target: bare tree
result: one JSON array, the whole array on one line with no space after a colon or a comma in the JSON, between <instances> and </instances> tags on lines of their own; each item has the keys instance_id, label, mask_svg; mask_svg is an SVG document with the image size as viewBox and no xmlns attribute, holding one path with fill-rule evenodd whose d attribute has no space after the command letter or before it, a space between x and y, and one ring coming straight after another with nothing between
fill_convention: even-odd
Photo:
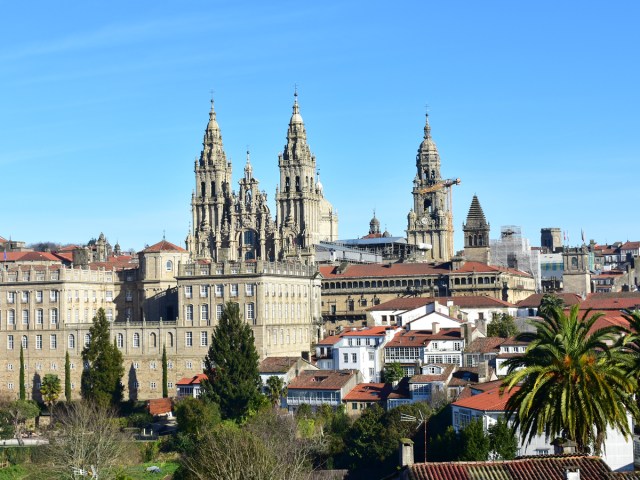
<instances>
[{"instance_id":1,"label":"bare tree","mask_svg":"<svg viewBox=\"0 0 640 480\"><path fill-rule=\"evenodd\" d=\"M222 424L207 433L199 443L198 448L186 453L182 459L182 465L188 479L193 480L202 480L216 478L223 478L227 480L304 480L310 478L311 468L311 449L306 446L304 441L296 438L295 421L291 418L278 416L270 412L251 420L248 424L241 428L234 425Z\"/></svg>"},{"instance_id":2,"label":"bare tree","mask_svg":"<svg viewBox=\"0 0 640 480\"><path fill-rule=\"evenodd\" d=\"M64 479L75 479L83 475L88 476L90 472L102 480L115 479L119 469L127 455L129 437L121 432L116 418L113 412L109 409L84 401L66 405L64 411L58 412L57 419L58 423L56 428L49 433L49 445L43 447L42 470L49 478Z\"/></svg>"}]
</instances>

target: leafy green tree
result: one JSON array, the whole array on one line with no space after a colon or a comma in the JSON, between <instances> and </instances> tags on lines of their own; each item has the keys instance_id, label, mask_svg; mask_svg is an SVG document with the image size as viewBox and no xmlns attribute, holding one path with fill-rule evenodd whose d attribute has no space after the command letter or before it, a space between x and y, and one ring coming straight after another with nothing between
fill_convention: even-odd
<instances>
[{"instance_id":1,"label":"leafy green tree","mask_svg":"<svg viewBox=\"0 0 640 480\"><path fill-rule=\"evenodd\" d=\"M494 314L492 321L487 326L487 337L495 337L508 338L517 335L518 329L515 323L514 317L505 313L500 314Z\"/></svg>"},{"instance_id":2,"label":"leafy green tree","mask_svg":"<svg viewBox=\"0 0 640 480\"><path fill-rule=\"evenodd\" d=\"M429 444L428 457L429 461L439 461L448 462L455 461L459 458L461 451L461 444L459 436L450 424L443 432L436 434L434 438L432 438Z\"/></svg>"},{"instance_id":3,"label":"leafy green tree","mask_svg":"<svg viewBox=\"0 0 640 480\"><path fill-rule=\"evenodd\" d=\"M550 438L563 437L576 442L579 452L589 452L591 446L598 455L606 435L606 427L612 427L628 438L631 434L626 412L638 418L638 407L633 398L633 393L637 386L637 378L626 375L623 361L625 356L619 345L609 346L614 340L617 330L613 326L595 330L595 323L601 315L586 312L581 320L578 316L578 305L574 305L568 315L561 308L556 308L541 319L529 322L536 328L535 333L522 333L517 339L531 342L524 355L510 359L506 363L509 372L503 382L502 389L512 392L507 404L508 419L513 420L513 428L519 428L522 436L527 442L540 433Z\"/></svg>"},{"instance_id":4,"label":"leafy green tree","mask_svg":"<svg viewBox=\"0 0 640 480\"><path fill-rule=\"evenodd\" d=\"M188 397L179 401L175 408L176 417L179 432L191 436L196 440L202 437L206 431L208 431L215 427L221 421L219 405L203 399Z\"/></svg>"},{"instance_id":5,"label":"leafy green tree","mask_svg":"<svg viewBox=\"0 0 640 480\"><path fill-rule=\"evenodd\" d=\"M53 406L58 399L61 393L62 388L60 380L58 376L54 374L46 374L43 379L41 383L40 389L40 393L45 404L49 410L51 415Z\"/></svg>"},{"instance_id":6,"label":"leafy green tree","mask_svg":"<svg viewBox=\"0 0 640 480\"><path fill-rule=\"evenodd\" d=\"M163 398L168 398L168 366L166 350L166 345L163 344L162 363L162 394Z\"/></svg>"},{"instance_id":7,"label":"leafy green tree","mask_svg":"<svg viewBox=\"0 0 640 480\"><path fill-rule=\"evenodd\" d=\"M27 420L37 417L41 411L38 406L34 401L28 400L17 400L4 405L0 410L0 437L5 438L11 438L12 436L17 439L19 445L24 445L22 438L22 434L24 430L24 426Z\"/></svg>"},{"instance_id":8,"label":"leafy green tree","mask_svg":"<svg viewBox=\"0 0 640 480\"><path fill-rule=\"evenodd\" d=\"M90 343L82 350L82 360L88 368L83 369L81 380L81 393L83 398L97 403L104 408L110 405L117 406L122 399L124 388L121 379L124 374L123 357L115 344L110 341L109 323L106 317L104 309L100 308L93 320L93 324L90 330Z\"/></svg>"},{"instance_id":9,"label":"leafy green tree","mask_svg":"<svg viewBox=\"0 0 640 480\"><path fill-rule=\"evenodd\" d=\"M392 383L400 381L404 376L404 371L400 363L396 362L386 364L383 370L383 379L385 383Z\"/></svg>"},{"instance_id":10,"label":"leafy green tree","mask_svg":"<svg viewBox=\"0 0 640 480\"><path fill-rule=\"evenodd\" d=\"M283 381L281 377L274 375L268 378L266 383L267 385L267 395L271 403L275 407L279 407L282 397L287 395L287 388Z\"/></svg>"},{"instance_id":11,"label":"leafy green tree","mask_svg":"<svg viewBox=\"0 0 640 480\"><path fill-rule=\"evenodd\" d=\"M23 347L21 343L20 352L20 359L19 382L19 400L26 400L25 381L25 373L24 354Z\"/></svg>"},{"instance_id":12,"label":"leafy green tree","mask_svg":"<svg viewBox=\"0 0 640 480\"><path fill-rule=\"evenodd\" d=\"M71 384L71 374L70 361L69 352L67 351L65 355L65 398L67 402L70 402L72 397Z\"/></svg>"},{"instance_id":13,"label":"leafy green tree","mask_svg":"<svg viewBox=\"0 0 640 480\"><path fill-rule=\"evenodd\" d=\"M518 450L518 440L513 429L509 426L507 421L502 417L500 417L497 422L489 427L488 432L489 442L491 453L491 459L496 460L511 460L515 458Z\"/></svg>"},{"instance_id":14,"label":"leafy green tree","mask_svg":"<svg viewBox=\"0 0 640 480\"><path fill-rule=\"evenodd\" d=\"M346 451L351 460L353 466L363 465L369 463L380 463L387 457L387 452L385 447L386 435L386 429L383 419L385 415L384 410L376 404L363 411L359 418L355 421L349 430L345 439L345 443Z\"/></svg>"},{"instance_id":15,"label":"leafy green tree","mask_svg":"<svg viewBox=\"0 0 640 480\"><path fill-rule=\"evenodd\" d=\"M548 293L543 295L539 306L538 313L541 316L547 316L552 315L552 312L558 308L563 309L565 306L564 300L560 297L550 293Z\"/></svg>"},{"instance_id":16,"label":"leafy green tree","mask_svg":"<svg viewBox=\"0 0 640 480\"><path fill-rule=\"evenodd\" d=\"M462 430L460 435L462 447L459 460L466 461L485 461L488 459L490 451L490 443L489 438L484 431L482 420L477 419L472 421Z\"/></svg>"},{"instance_id":17,"label":"leafy green tree","mask_svg":"<svg viewBox=\"0 0 640 480\"><path fill-rule=\"evenodd\" d=\"M251 327L240 319L238 303L228 302L224 307L221 318L213 333L211 344L205 359L205 371L209 381L205 383L205 395L209 397L219 405L223 418L239 420L247 414L250 406L260 394L261 384L258 367L258 354L255 348L253 333Z\"/></svg>"}]
</instances>

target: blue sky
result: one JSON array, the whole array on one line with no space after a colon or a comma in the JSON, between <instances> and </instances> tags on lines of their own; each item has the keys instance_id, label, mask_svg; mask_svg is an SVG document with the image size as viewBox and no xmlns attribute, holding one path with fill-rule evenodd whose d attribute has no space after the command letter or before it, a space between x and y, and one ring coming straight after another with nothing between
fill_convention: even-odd
<instances>
[{"instance_id":1,"label":"blue sky","mask_svg":"<svg viewBox=\"0 0 640 480\"><path fill-rule=\"evenodd\" d=\"M234 181L240 178L248 146L256 176L272 203L278 179L277 158L285 143L295 84L312 151L316 155L326 196L340 214L340 238L365 236L374 207L382 225L395 235L404 235L415 168L415 155L423 134L425 105L429 105L432 133L441 154L443 178L462 178L453 195L456 249L462 248L461 228L473 195L477 193L496 239L501 225L519 225L536 246L541 226L568 230L571 244L578 243L581 230L599 243L640 239L637 209L639 167L640 2L444 2L418 1L231 2L211 1L169 2L0 2L0 235L26 241L85 242L103 231L111 242L138 250L163 238L182 245L188 229L194 158L199 155L212 89L225 149L234 166Z\"/></svg>"}]
</instances>

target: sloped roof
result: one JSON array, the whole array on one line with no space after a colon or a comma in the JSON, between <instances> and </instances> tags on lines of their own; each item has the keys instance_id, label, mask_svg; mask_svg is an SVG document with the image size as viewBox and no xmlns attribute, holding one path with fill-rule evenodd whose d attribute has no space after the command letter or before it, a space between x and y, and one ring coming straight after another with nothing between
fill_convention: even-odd
<instances>
[{"instance_id":1,"label":"sloped roof","mask_svg":"<svg viewBox=\"0 0 640 480\"><path fill-rule=\"evenodd\" d=\"M289 384L288 389L291 390L339 390L347 384L356 373L356 370L341 370L333 371L323 370L313 371L305 370Z\"/></svg>"},{"instance_id":2,"label":"sloped roof","mask_svg":"<svg viewBox=\"0 0 640 480\"><path fill-rule=\"evenodd\" d=\"M479 201L476 195L474 195L470 206L465 225L466 228L483 229L488 229L489 227L485 216Z\"/></svg>"},{"instance_id":3,"label":"sloped roof","mask_svg":"<svg viewBox=\"0 0 640 480\"><path fill-rule=\"evenodd\" d=\"M203 373L196 375L192 377L184 377L178 381L176 385L179 386L184 386L191 385L200 384L202 381L207 380L207 375Z\"/></svg>"},{"instance_id":4,"label":"sloped roof","mask_svg":"<svg viewBox=\"0 0 640 480\"><path fill-rule=\"evenodd\" d=\"M509 391L505 390L503 394L501 395L498 388L486 391L480 394L453 402L452 405L464 408L467 408L479 411L483 411L500 412L505 411L506 404L510 397L518 391L520 387L517 386Z\"/></svg>"},{"instance_id":5,"label":"sloped roof","mask_svg":"<svg viewBox=\"0 0 640 480\"><path fill-rule=\"evenodd\" d=\"M455 306L466 308L489 308L514 307L514 305L508 302L488 296L456 296L454 297L401 297L395 298L383 303L368 308L367 311L405 310L410 310L424 306L436 302L444 306L451 300Z\"/></svg>"},{"instance_id":6,"label":"sloped roof","mask_svg":"<svg viewBox=\"0 0 640 480\"><path fill-rule=\"evenodd\" d=\"M315 344L318 346L330 346L334 345L342 338L341 335L333 335L326 337Z\"/></svg>"},{"instance_id":7,"label":"sloped roof","mask_svg":"<svg viewBox=\"0 0 640 480\"><path fill-rule=\"evenodd\" d=\"M430 341L445 340L458 340L462 337L460 328L444 328L435 334L430 331L416 330L407 331L405 330L399 332L386 344L384 348L403 347L417 347L426 346Z\"/></svg>"},{"instance_id":8,"label":"sloped roof","mask_svg":"<svg viewBox=\"0 0 640 480\"><path fill-rule=\"evenodd\" d=\"M640 292L613 292L611 293L592 293L587 296L587 299L580 304L580 310L585 310L589 309L598 310L611 310L634 309L640 305Z\"/></svg>"},{"instance_id":9,"label":"sloped roof","mask_svg":"<svg viewBox=\"0 0 640 480\"><path fill-rule=\"evenodd\" d=\"M501 344L504 343L505 339L500 337L478 337L465 347L464 353L491 353L493 352L497 353Z\"/></svg>"},{"instance_id":10,"label":"sloped roof","mask_svg":"<svg viewBox=\"0 0 640 480\"><path fill-rule=\"evenodd\" d=\"M259 373L285 373L289 371L298 361L301 357L289 356L283 357L267 357L260 363L259 368Z\"/></svg>"},{"instance_id":11,"label":"sloped roof","mask_svg":"<svg viewBox=\"0 0 640 480\"><path fill-rule=\"evenodd\" d=\"M384 401L392 390L392 385L387 383L360 383L353 388L343 399L345 401L356 401L369 402Z\"/></svg>"},{"instance_id":12,"label":"sloped roof","mask_svg":"<svg viewBox=\"0 0 640 480\"><path fill-rule=\"evenodd\" d=\"M409 383L428 383L432 382L443 381L447 379L452 373L456 366L452 364L437 364L438 367L442 368L442 374L420 374L412 376L409 380Z\"/></svg>"},{"instance_id":13,"label":"sloped roof","mask_svg":"<svg viewBox=\"0 0 640 480\"><path fill-rule=\"evenodd\" d=\"M557 456L535 456L518 458L514 460L477 462L439 462L419 463L408 467L410 480L460 480L481 479L504 480L566 480L566 470L580 469L580 480L601 480L607 478L617 478L614 476L610 477L612 471L600 457L572 455L561 455Z\"/></svg>"},{"instance_id":14,"label":"sloped roof","mask_svg":"<svg viewBox=\"0 0 640 480\"><path fill-rule=\"evenodd\" d=\"M524 308L539 308L542 298L545 294L533 294L515 304L519 307ZM556 295L564 301L565 305L570 306L580 303L582 301L582 297L579 295L571 293L561 293Z\"/></svg>"},{"instance_id":15,"label":"sloped roof","mask_svg":"<svg viewBox=\"0 0 640 480\"><path fill-rule=\"evenodd\" d=\"M449 270L445 267L424 263L396 263L394 264L349 264L340 274L340 267L331 265L323 265L319 266L319 271L325 279L342 279L355 278L378 277L384 277L440 274Z\"/></svg>"},{"instance_id":16,"label":"sloped roof","mask_svg":"<svg viewBox=\"0 0 640 480\"><path fill-rule=\"evenodd\" d=\"M153 253L165 251L169 251L186 252L185 249L163 239L163 240L159 242L144 249L143 252L148 253Z\"/></svg>"}]
</instances>

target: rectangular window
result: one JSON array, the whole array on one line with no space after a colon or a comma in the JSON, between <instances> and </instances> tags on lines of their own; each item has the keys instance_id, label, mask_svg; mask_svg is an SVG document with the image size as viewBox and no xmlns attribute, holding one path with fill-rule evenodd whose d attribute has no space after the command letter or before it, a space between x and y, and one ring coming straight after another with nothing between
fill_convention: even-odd
<instances>
[{"instance_id":1,"label":"rectangular window","mask_svg":"<svg viewBox=\"0 0 640 480\"><path fill-rule=\"evenodd\" d=\"M348 363L349 359L348 353L344 353L343 356L343 361L344 363Z\"/></svg>"},{"instance_id":2,"label":"rectangular window","mask_svg":"<svg viewBox=\"0 0 640 480\"><path fill-rule=\"evenodd\" d=\"M218 304L217 306L216 304L216 320L218 321L221 319L223 311L223 306L222 304Z\"/></svg>"},{"instance_id":3,"label":"rectangular window","mask_svg":"<svg viewBox=\"0 0 640 480\"><path fill-rule=\"evenodd\" d=\"M255 308L253 303L249 303L248 305L247 303L247 321L252 321L252 323L255 319Z\"/></svg>"},{"instance_id":4,"label":"rectangular window","mask_svg":"<svg viewBox=\"0 0 640 480\"><path fill-rule=\"evenodd\" d=\"M55 308L50 310L50 323L53 324L57 324L58 322L58 310Z\"/></svg>"},{"instance_id":5,"label":"rectangular window","mask_svg":"<svg viewBox=\"0 0 640 480\"><path fill-rule=\"evenodd\" d=\"M22 291L21 299L23 303L27 303L29 300L29 292L27 291Z\"/></svg>"},{"instance_id":6,"label":"rectangular window","mask_svg":"<svg viewBox=\"0 0 640 480\"><path fill-rule=\"evenodd\" d=\"M193 345L193 336L192 332L186 332L185 335L185 343L186 347L192 347Z\"/></svg>"},{"instance_id":7,"label":"rectangular window","mask_svg":"<svg viewBox=\"0 0 640 480\"><path fill-rule=\"evenodd\" d=\"M357 355L358 354L354 353L352 355L352 361L353 363L357 363Z\"/></svg>"},{"instance_id":8,"label":"rectangular window","mask_svg":"<svg viewBox=\"0 0 640 480\"><path fill-rule=\"evenodd\" d=\"M209 314L208 305L204 304L205 305L201 305L201 320L209 322Z\"/></svg>"},{"instance_id":9,"label":"rectangular window","mask_svg":"<svg viewBox=\"0 0 640 480\"><path fill-rule=\"evenodd\" d=\"M29 323L29 311L27 310L23 310L22 313L22 323L26 325L27 324Z\"/></svg>"},{"instance_id":10,"label":"rectangular window","mask_svg":"<svg viewBox=\"0 0 640 480\"><path fill-rule=\"evenodd\" d=\"M106 317L109 322L111 322L113 319L113 309L109 308L106 312Z\"/></svg>"},{"instance_id":11,"label":"rectangular window","mask_svg":"<svg viewBox=\"0 0 640 480\"><path fill-rule=\"evenodd\" d=\"M208 297L208 286L206 285L200 285L200 297L204 298Z\"/></svg>"},{"instance_id":12,"label":"rectangular window","mask_svg":"<svg viewBox=\"0 0 640 480\"><path fill-rule=\"evenodd\" d=\"M129 302L133 300L133 294L131 290L126 290L125 297L125 301L127 301ZM86 291L85 293L87 293Z\"/></svg>"},{"instance_id":13,"label":"rectangular window","mask_svg":"<svg viewBox=\"0 0 640 480\"><path fill-rule=\"evenodd\" d=\"M36 291L36 302L38 303L42 303L43 299L43 292L41 291Z\"/></svg>"},{"instance_id":14,"label":"rectangular window","mask_svg":"<svg viewBox=\"0 0 640 480\"><path fill-rule=\"evenodd\" d=\"M108 290L107 292L106 290L106 301L110 302L113 301L113 292L112 290Z\"/></svg>"},{"instance_id":15,"label":"rectangular window","mask_svg":"<svg viewBox=\"0 0 640 480\"><path fill-rule=\"evenodd\" d=\"M14 336L12 335L8 335L7 338L7 349L12 350L14 349Z\"/></svg>"},{"instance_id":16,"label":"rectangular window","mask_svg":"<svg viewBox=\"0 0 640 480\"><path fill-rule=\"evenodd\" d=\"M153 390L157 389L156 388L156 382L150 382L150 388Z\"/></svg>"},{"instance_id":17,"label":"rectangular window","mask_svg":"<svg viewBox=\"0 0 640 480\"><path fill-rule=\"evenodd\" d=\"M7 303L11 304L15 303L15 292L7 292Z\"/></svg>"},{"instance_id":18,"label":"rectangular window","mask_svg":"<svg viewBox=\"0 0 640 480\"><path fill-rule=\"evenodd\" d=\"M374 352L369 352L368 357L369 355L369 361L374 361Z\"/></svg>"},{"instance_id":19,"label":"rectangular window","mask_svg":"<svg viewBox=\"0 0 640 480\"><path fill-rule=\"evenodd\" d=\"M206 347L208 344L208 334L206 331L202 331L201 334L201 346L202 346Z\"/></svg>"},{"instance_id":20,"label":"rectangular window","mask_svg":"<svg viewBox=\"0 0 640 480\"><path fill-rule=\"evenodd\" d=\"M231 284L230 287L230 295L233 297L237 297L238 295L238 284Z\"/></svg>"},{"instance_id":21,"label":"rectangular window","mask_svg":"<svg viewBox=\"0 0 640 480\"><path fill-rule=\"evenodd\" d=\"M54 350L57 349L57 336L56 334L52 334L51 336L50 334L50 349Z\"/></svg>"},{"instance_id":22,"label":"rectangular window","mask_svg":"<svg viewBox=\"0 0 640 480\"><path fill-rule=\"evenodd\" d=\"M57 302L58 300L58 291L56 290L51 290L50 293L50 301L53 302Z\"/></svg>"},{"instance_id":23,"label":"rectangular window","mask_svg":"<svg viewBox=\"0 0 640 480\"><path fill-rule=\"evenodd\" d=\"M42 335L36 335L36 343L35 347L37 350L41 350L42 348Z\"/></svg>"},{"instance_id":24,"label":"rectangular window","mask_svg":"<svg viewBox=\"0 0 640 480\"><path fill-rule=\"evenodd\" d=\"M192 298L192 286L188 285L184 287L185 295L186 298Z\"/></svg>"},{"instance_id":25,"label":"rectangular window","mask_svg":"<svg viewBox=\"0 0 640 480\"><path fill-rule=\"evenodd\" d=\"M254 294L254 284L246 284L245 286L246 296L253 296Z\"/></svg>"},{"instance_id":26,"label":"rectangular window","mask_svg":"<svg viewBox=\"0 0 640 480\"><path fill-rule=\"evenodd\" d=\"M215 296L218 297L223 297L223 285L219 284L218 284L216 285L215 286Z\"/></svg>"}]
</instances>

